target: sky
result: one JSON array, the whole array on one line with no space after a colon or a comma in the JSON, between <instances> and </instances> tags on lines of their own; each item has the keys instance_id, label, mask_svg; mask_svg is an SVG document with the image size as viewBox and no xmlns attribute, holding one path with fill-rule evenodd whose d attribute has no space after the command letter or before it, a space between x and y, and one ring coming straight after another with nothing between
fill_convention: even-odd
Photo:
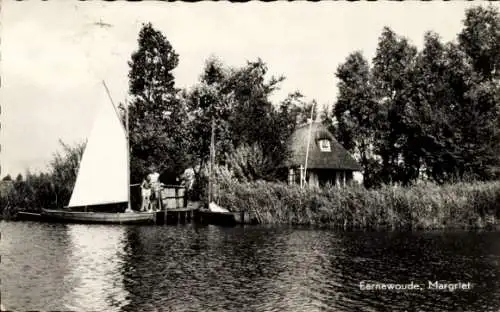
<instances>
[{"instance_id":1,"label":"sky","mask_svg":"<svg viewBox=\"0 0 500 312\"><path fill-rule=\"evenodd\" d=\"M360 49L369 60L374 57L378 39L384 26L388 26L421 49L425 32L434 30L445 41L455 40L462 27L465 9L479 4L463 1L441 2L323 2L223 3L219 2L175 3L149 1L132 3L128 2L68 1L61 0L44 2L22 1L3 1L1 12L0 74L1 78L0 99L1 110L0 153L1 175L45 171L53 153L60 149L59 139L71 144L85 140L90 130L97 107L109 101L101 81L106 81L115 104L125 100L128 92L128 62L133 51L137 50L137 36L143 22L149 22L165 35L179 55L179 65L174 71L177 88L188 88L197 83L207 57L216 56L227 66L241 66L260 57L268 66L269 74L287 77L271 100L277 104L290 93L299 90L309 100L315 99L320 105L334 105L337 93L335 71L350 53Z\"/></svg>"}]
</instances>

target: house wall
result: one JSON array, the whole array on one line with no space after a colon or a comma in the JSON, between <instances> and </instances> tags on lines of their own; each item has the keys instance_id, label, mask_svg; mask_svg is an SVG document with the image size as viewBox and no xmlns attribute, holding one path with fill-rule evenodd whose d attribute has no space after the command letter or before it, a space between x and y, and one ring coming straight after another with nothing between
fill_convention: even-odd
<instances>
[{"instance_id":1,"label":"house wall","mask_svg":"<svg viewBox=\"0 0 500 312\"><path fill-rule=\"evenodd\" d=\"M329 184L337 186L344 186L352 182L362 183L362 173L360 177L359 174L361 173L355 172L342 170L326 169L307 169L307 184L315 186L325 186ZM300 168L295 168L291 169L288 169L288 176L287 180L288 184L295 184L300 185Z\"/></svg>"},{"instance_id":2,"label":"house wall","mask_svg":"<svg viewBox=\"0 0 500 312\"><path fill-rule=\"evenodd\" d=\"M311 171L307 174L308 176L308 180L307 180L309 185L312 186L319 187L320 185L319 177L318 176L317 172L313 171Z\"/></svg>"},{"instance_id":3,"label":"house wall","mask_svg":"<svg viewBox=\"0 0 500 312\"><path fill-rule=\"evenodd\" d=\"M317 176L319 186L324 186L329 184L339 186L344 186L353 181L353 172L351 171L340 170L326 169L318 170L314 170Z\"/></svg>"}]
</instances>

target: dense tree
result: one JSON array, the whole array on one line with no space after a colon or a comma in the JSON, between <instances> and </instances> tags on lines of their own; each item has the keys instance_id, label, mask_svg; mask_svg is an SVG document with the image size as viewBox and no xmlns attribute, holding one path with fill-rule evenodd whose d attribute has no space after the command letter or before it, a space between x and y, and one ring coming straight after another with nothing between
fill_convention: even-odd
<instances>
[{"instance_id":1,"label":"dense tree","mask_svg":"<svg viewBox=\"0 0 500 312\"><path fill-rule=\"evenodd\" d=\"M459 122L466 127L461 133L464 139L463 145L468 147L463 159L465 171L474 172L480 171L482 176L488 176L498 170L498 159L493 155L499 155L500 149L497 143L499 138L497 133L500 122L498 115L498 108L500 101L500 14L497 8L490 6L480 6L467 10L464 22L464 27L458 37L459 44L458 49L464 51L473 70L473 75L468 78L468 91L464 96L464 105L460 108L463 115ZM482 135L476 140L472 139L474 135Z\"/></svg>"},{"instance_id":2,"label":"dense tree","mask_svg":"<svg viewBox=\"0 0 500 312\"><path fill-rule=\"evenodd\" d=\"M467 10L463 29L458 38L458 43L442 43L438 35L430 32L425 35L423 48L420 52L406 40L387 28L383 29L371 69L360 53L352 53L338 69L339 94L334 111L336 127L336 135L346 148L356 153L361 153L360 144L366 138L373 143L375 158L362 160L366 175L380 177L385 183L398 182L408 184L423 178L429 178L440 183L457 179L488 179L494 177L498 167L500 140L498 128L500 124L499 110L500 90L498 80L500 21L498 10L491 7L479 7Z\"/></svg>"},{"instance_id":3,"label":"dense tree","mask_svg":"<svg viewBox=\"0 0 500 312\"><path fill-rule=\"evenodd\" d=\"M337 121L337 137L340 143L347 149L357 155L363 167L365 167L372 157L372 148L374 143L375 119L378 110L374 89L371 82L371 77L370 68L368 62L360 52L355 52L348 56L345 62L337 68L336 76L339 80L338 87L339 92L334 110L334 115Z\"/></svg>"},{"instance_id":4,"label":"dense tree","mask_svg":"<svg viewBox=\"0 0 500 312\"><path fill-rule=\"evenodd\" d=\"M265 155L275 162L281 161L286 143L284 132L289 130L282 128L281 115L272 104L269 97L283 78L272 77L266 81L267 65L260 59L254 62L249 62L241 68L227 68L218 60L212 57L207 62L199 83L189 93L190 128L194 139L194 145L192 150L201 161L197 163L205 162L209 154L209 148L212 118L216 122L216 148L219 162L225 162L225 155L235 151L239 146L246 145L251 146L258 144Z\"/></svg>"},{"instance_id":5,"label":"dense tree","mask_svg":"<svg viewBox=\"0 0 500 312\"><path fill-rule=\"evenodd\" d=\"M176 68L180 59L167 39L161 32L154 29L150 23L143 26L139 33L138 48L131 56L129 78L129 88L132 98L129 108L132 181L138 182L149 170L156 170L169 176L178 176L184 169L186 164L187 116L185 104L178 95L172 71Z\"/></svg>"},{"instance_id":6,"label":"dense tree","mask_svg":"<svg viewBox=\"0 0 500 312\"><path fill-rule=\"evenodd\" d=\"M373 62L373 84L379 108L377 114L374 118L375 122L375 148L382 159L382 169L380 175L384 182L406 182L407 178L405 174L402 162L402 151L408 143L405 133L406 124L405 113L408 102L409 90L405 87L410 84L410 76L413 69L417 50L407 39L399 36L386 26L381 35Z\"/></svg>"},{"instance_id":7,"label":"dense tree","mask_svg":"<svg viewBox=\"0 0 500 312\"><path fill-rule=\"evenodd\" d=\"M210 151L210 141L212 129L212 121L214 124L214 129L216 138L215 142L218 160L221 161L221 157L231 149L231 136L229 132L229 119L231 107L234 106L231 94L224 90L225 85L228 74L227 70L217 58L212 57L206 61L205 68L200 78L200 82L192 88L186 96L189 110L190 120L189 124L191 143L190 153L194 158L194 164L197 164L200 169L208 162Z\"/></svg>"},{"instance_id":8,"label":"dense tree","mask_svg":"<svg viewBox=\"0 0 500 312\"><path fill-rule=\"evenodd\" d=\"M213 121L215 133L216 164L225 164L237 171L243 168L251 168L249 172L255 172L250 176L268 179L272 179L277 175L277 170L287 153L286 145L290 130L294 127L287 125L289 120L277 109L272 104L269 97L283 78L272 77L267 80L267 65L261 60L250 62L241 67L228 67L215 57L210 57L207 61L200 77L200 81L182 96L185 100L189 111L189 120L190 154L191 162L195 169L196 180L205 183L206 177L199 176L205 173L204 167L209 161L210 149L210 141ZM262 158L247 158L249 151L262 153Z\"/></svg>"},{"instance_id":9,"label":"dense tree","mask_svg":"<svg viewBox=\"0 0 500 312\"><path fill-rule=\"evenodd\" d=\"M242 144L252 145L256 143L260 144L265 154L274 154L274 149L280 145L275 134L275 129L269 126L273 124L275 110L269 98L270 95L277 89L279 84L285 77L272 77L268 80L265 79L268 70L267 66L262 60L258 59L257 61L247 63L247 65L239 69L233 71L229 77L224 91L232 93L234 100L234 104L229 122L232 132L239 134L233 137L233 145L237 147Z\"/></svg>"}]
</instances>

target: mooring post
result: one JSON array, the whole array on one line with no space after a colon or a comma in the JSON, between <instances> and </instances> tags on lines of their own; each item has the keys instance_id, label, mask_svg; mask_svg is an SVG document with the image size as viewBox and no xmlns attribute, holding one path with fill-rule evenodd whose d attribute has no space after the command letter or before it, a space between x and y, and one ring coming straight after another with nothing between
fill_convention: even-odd
<instances>
[{"instance_id":1,"label":"mooring post","mask_svg":"<svg viewBox=\"0 0 500 312\"><path fill-rule=\"evenodd\" d=\"M168 204L166 205L163 207L161 208L164 208L164 224L167 225L168 223ZM161 195L160 197L162 197ZM168 199L167 202L168 203Z\"/></svg>"}]
</instances>

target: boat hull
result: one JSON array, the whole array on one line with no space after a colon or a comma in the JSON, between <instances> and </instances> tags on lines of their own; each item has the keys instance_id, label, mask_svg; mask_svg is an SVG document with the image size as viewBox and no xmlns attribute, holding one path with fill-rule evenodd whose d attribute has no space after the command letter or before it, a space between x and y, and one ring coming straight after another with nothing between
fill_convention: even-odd
<instances>
[{"instance_id":1,"label":"boat hull","mask_svg":"<svg viewBox=\"0 0 500 312\"><path fill-rule=\"evenodd\" d=\"M200 209L196 211L195 216L197 223L202 224L208 224L226 226L233 226L238 223L235 217L235 214L231 212L227 212L211 211L207 209Z\"/></svg>"},{"instance_id":2,"label":"boat hull","mask_svg":"<svg viewBox=\"0 0 500 312\"><path fill-rule=\"evenodd\" d=\"M195 219L198 223L203 224L208 224L226 226L242 225L245 224L249 225L254 224L258 224L257 218L253 215L247 212L243 211L231 212L212 211L208 209L202 209L202 208L195 211Z\"/></svg>"},{"instance_id":3,"label":"boat hull","mask_svg":"<svg viewBox=\"0 0 500 312\"><path fill-rule=\"evenodd\" d=\"M85 223L108 224L147 224L155 222L155 216L154 212L130 212L118 213L96 212L65 211L61 210L54 210L42 209L41 215L44 220L49 221L72 223Z\"/></svg>"},{"instance_id":4,"label":"boat hull","mask_svg":"<svg viewBox=\"0 0 500 312\"><path fill-rule=\"evenodd\" d=\"M34 213L30 212L20 211L21 212L17 212L15 219L15 220L22 221L38 221L42 220L42 216L41 213Z\"/></svg>"}]
</instances>

